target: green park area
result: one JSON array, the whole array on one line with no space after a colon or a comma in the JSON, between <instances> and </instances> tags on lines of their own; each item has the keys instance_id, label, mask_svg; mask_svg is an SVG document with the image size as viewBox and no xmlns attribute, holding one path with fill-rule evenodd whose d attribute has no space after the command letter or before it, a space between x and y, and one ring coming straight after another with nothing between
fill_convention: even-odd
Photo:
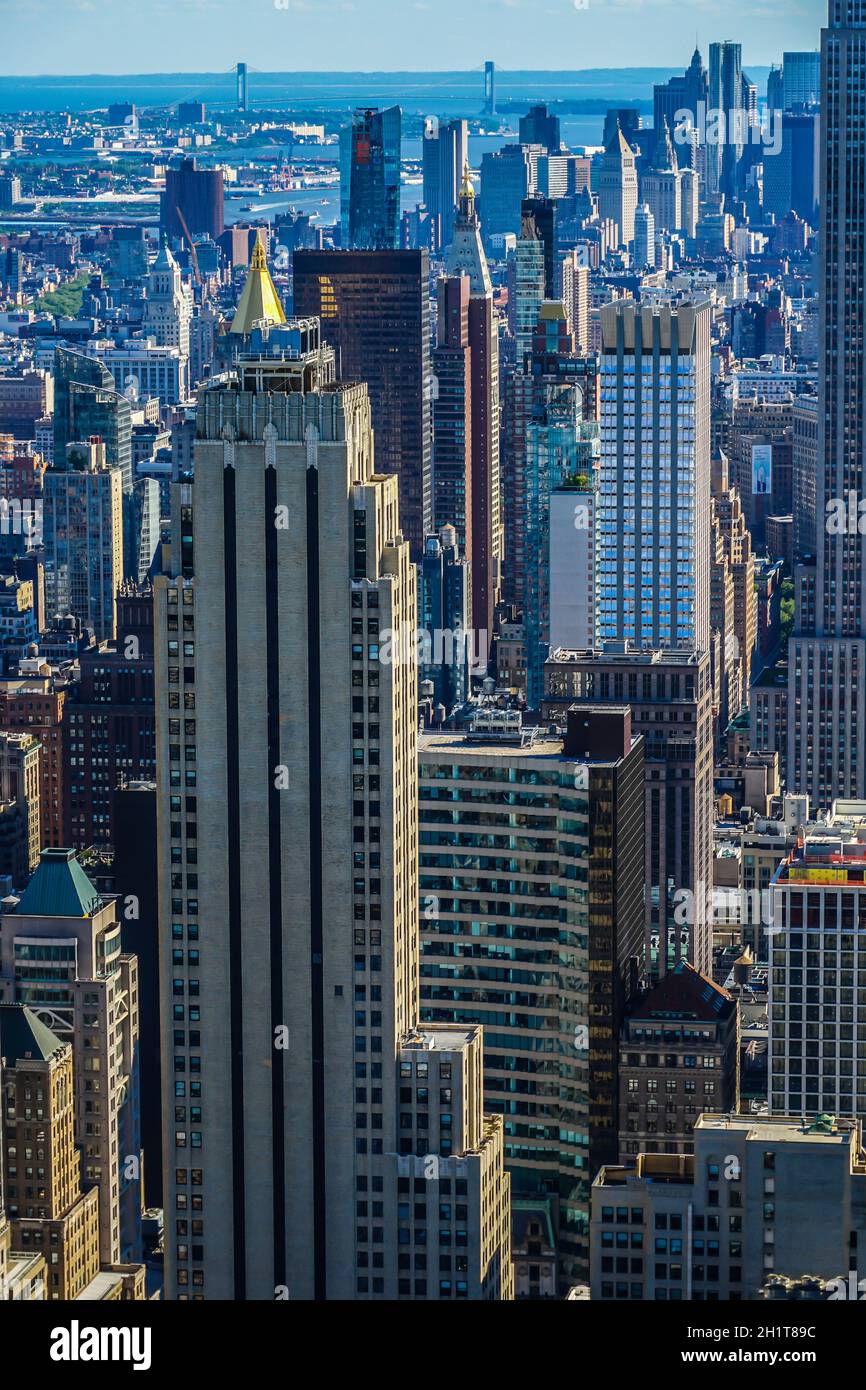
<instances>
[{"instance_id":1,"label":"green park area","mask_svg":"<svg viewBox=\"0 0 866 1390\"><path fill-rule=\"evenodd\" d=\"M56 290L40 297L35 303L35 308L63 318L75 318L81 308L84 291L90 275L86 272L80 274Z\"/></svg>"}]
</instances>

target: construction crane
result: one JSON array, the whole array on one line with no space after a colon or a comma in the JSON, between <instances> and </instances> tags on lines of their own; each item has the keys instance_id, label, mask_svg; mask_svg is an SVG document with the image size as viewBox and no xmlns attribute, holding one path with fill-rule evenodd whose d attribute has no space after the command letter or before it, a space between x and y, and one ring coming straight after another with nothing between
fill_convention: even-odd
<instances>
[{"instance_id":1,"label":"construction crane","mask_svg":"<svg viewBox=\"0 0 866 1390\"><path fill-rule=\"evenodd\" d=\"M176 206L175 210L189 247L195 282L199 288L202 284L202 277L200 271L196 249L180 206Z\"/></svg>"}]
</instances>

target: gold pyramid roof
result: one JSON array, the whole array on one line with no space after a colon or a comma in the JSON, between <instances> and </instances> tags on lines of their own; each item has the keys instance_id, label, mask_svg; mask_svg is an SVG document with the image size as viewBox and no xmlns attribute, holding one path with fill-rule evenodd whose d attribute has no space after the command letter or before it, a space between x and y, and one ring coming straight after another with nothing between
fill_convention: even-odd
<instances>
[{"instance_id":1,"label":"gold pyramid roof","mask_svg":"<svg viewBox=\"0 0 866 1390\"><path fill-rule=\"evenodd\" d=\"M257 233L246 281L230 330L233 333L245 335L251 333L255 323L264 320L273 324L286 323L286 317L267 265L265 250L260 234Z\"/></svg>"}]
</instances>

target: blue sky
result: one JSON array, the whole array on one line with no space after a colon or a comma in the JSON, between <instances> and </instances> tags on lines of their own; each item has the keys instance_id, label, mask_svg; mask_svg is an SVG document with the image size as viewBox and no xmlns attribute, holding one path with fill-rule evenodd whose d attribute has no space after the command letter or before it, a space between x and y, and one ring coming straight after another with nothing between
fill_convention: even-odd
<instances>
[{"instance_id":1,"label":"blue sky","mask_svg":"<svg viewBox=\"0 0 866 1390\"><path fill-rule=\"evenodd\" d=\"M600 67L685 65L697 34L703 54L712 39L740 40L746 65L778 62L783 50L816 48L826 13L826 0L659 0L529 0L0 0L0 75L225 71L239 58L262 70L473 70L489 57L505 68L568 69Z\"/></svg>"}]
</instances>

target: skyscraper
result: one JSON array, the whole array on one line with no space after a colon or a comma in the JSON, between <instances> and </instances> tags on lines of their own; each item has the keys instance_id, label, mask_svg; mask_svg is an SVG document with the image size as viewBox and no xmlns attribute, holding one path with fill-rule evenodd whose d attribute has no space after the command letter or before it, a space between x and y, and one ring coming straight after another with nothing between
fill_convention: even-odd
<instances>
[{"instance_id":1,"label":"skyscraper","mask_svg":"<svg viewBox=\"0 0 866 1390\"><path fill-rule=\"evenodd\" d=\"M121 470L108 466L105 446L97 437L82 445L70 445L66 452L66 467L47 469L44 482L44 509L45 585L47 610L51 615L71 613L94 628L99 641L113 640L116 632L116 595L123 577L123 506Z\"/></svg>"},{"instance_id":2,"label":"skyscraper","mask_svg":"<svg viewBox=\"0 0 866 1390\"><path fill-rule=\"evenodd\" d=\"M533 338L541 306L546 297L546 265L545 246L539 226L524 202L521 230L515 249L513 278L514 296L513 323L516 348L515 355L518 369L522 369L527 355L531 351Z\"/></svg>"},{"instance_id":3,"label":"skyscraper","mask_svg":"<svg viewBox=\"0 0 866 1390\"><path fill-rule=\"evenodd\" d=\"M602 306L601 408L601 456L598 510L599 632L601 640L627 640L639 647L708 651L709 645L710 348L710 305L706 302L640 307L627 298Z\"/></svg>"},{"instance_id":4,"label":"skyscraper","mask_svg":"<svg viewBox=\"0 0 866 1390\"><path fill-rule=\"evenodd\" d=\"M609 219L617 225L619 245L627 247L634 237L634 216L638 199L638 184L635 155L617 121L601 161L598 191L598 216L603 221Z\"/></svg>"},{"instance_id":5,"label":"skyscraper","mask_svg":"<svg viewBox=\"0 0 866 1390\"><path fill-rule=\"evenodd\" d=\"M694 1155L640 1154L626 1166L605 1167L594 1180L592 1195L592 1300L645 1300L656 1305L673 1301L756 1301L773 1273L807 1270L818 1278L803 1282L805 1298L821 1297L821 1278L845 1289L850 1264L864 1241L862 1148L859 1126L823 1114L810 1123L808 1118L755 1114L699 1115L694 1131ZM630 1227L654 1252L625 1273L618 1263L626 1216ZM717 1078L705 1072L697 1081L698 1104L702 1093L718 1094Z\"/></svg>"},{"instance_id":6,"label":"skyscraper","mask_svg":"<svg viewBox=\"0 0 866 1390\"><path fill-rule=\"evenodd\" d=\"M816 563L797 572L795 632L789 643L788 787L809 794L813 808L828 808L835 798L866 796L866 543L861 520L862 499L866 493L866 416L863 404L866 356L862 286L866 275L866 142L858 98L866 65L866 13L861 0L830 0L828 26L822 31L820 303L820 325Z\"/></svg>"},{"instance_id":7,"label":"skyscraper","mask_svg":"<svg viewBox=\"0 0 866 1390\"><path fill-rule=\"evenodd\" d=\"M655 268L655 232L656 226L653 213L648 204L641 204L635 212L634 263L636 267Z\"/></svg>"},{"instance_id":8,"label":"skyscraper","mask_svg":"<svg viewBox=\"0 0 866 1390\"><path fill-rule=\"evenodd\" d=\"M482 157L480 175L480 207L484 241L488 246L492 235L504 233L520 234L522 201L534 187L534 163L531 151L520 144L508 144L495 151L485 151Z\"/></svg>"},{"instance_id":9,"label":"skyscraper","mask_svg":"<svg viewBox=\"0 0 866 1390\"><path fill-rule=\"evenodd\" d=\"M538 709L543 692L543 667L550 641L551 539L551 494L565 483L594 479L598 452L598 425L593 421L584 421L584 393L575 375L570 379L538 373L533 376L533 408L526 423L525 454L526 507L523 516L514 520L524 530L525 580L523 611L526 634L527 692L530 708ZM573 354L573 340L567 329L564 307L558 302L545 301L540 307L530 366L548 359L568 360ZM573 503L571 524L573 533L585 519Z\"/></svg>"},{"instance_id":10,"label":"skyscraper","mask_svg":"<svg viewBox=\"0 0 866 1390\"><path fill-rule=\"evenodd\" d=\"M40 850L39 741L31 733L0 731L0 872L10 877L14 887L22 887L38 863Z\"/></svg>"},{"instance_id":11,"label":"skyscraper","mask_svg":"<svg viewBox=\"0 0 866 1390\"><path fill-rule=\"evenodd\" d=\"M659 231L678 231L683 225L682 196L682 180L666 120L657 135L652 160L642 176L640 183L641 196L653 216L655 229Z\"/></svg>"},{"instance_id":12,"label":"skyscraper","mask_svg":"<svg viewBox=\"0 0 866 1390\"><path fill-rule=\"evenodd\" d=\"M549 113L545 105L539 104L531 107L525 116L521 116L519 122L519 144L524 145L539 145L551 154L559 153L561 146L560 121L558 116Z\"/></svg>"},{"instance_id":13,"label":"skyscraper","mask_svg":"<svg viewBox=\"0 0 866 1390\"><path fill-rule=\"evenodd\" d=\"M783 52L782 84L783 109L790 112L798 107L817 106L820 100L821 90L821 54L818 50L802 52L789 51Z\"/></svg>"},{"instance_id":14,"label":"skyscraper","mask_svg":"<svg viewBox=\"0 0 866 1390\"><path fill-rule=\"evenodd\" d=\"M121 930L115 900L99 895L71 849L46 849L22 897L4 902L0 940L0 1001L28 1005L61 1041L72 1044L75 1079L75 1137L83 1152L83 1181L99 1189L99 1257L104 1264L114 1264L139 1259L141 1235L141 1165L138 1086L139 1018L136 957L121 950Z\"/></svg>"},{"instance_id":15,"label":"skyscraper","mask_svg":"<svg viewBox=\"0 0 866 1390\"><path fill-rule=\"evenodd\" d=\"M645 770L645 846L644 895L647 972L654 976L663 974L685 956L703 973L712 972L712 923L706 910L707 894L712 886L713 765L712 683L709 652L684 653L632 649L628 643L612 642L594 650L553 652L545 667L546 693L542 708L542 722L564 723L563 710L575 705L630 704L634 732L644 734ZM679 912L683 890L690 892L693 911Z\"/></svg>"},{"instance_id":16,"label":"skyscraper","mask_svg":"<svg viewBox=\"0 0 866 1390\"><path fill-rule=\"evenodd\" d=\"M120 470L123 492L130 492L133 482L130 403L117 389L111 372L95 358L59 347L55 349L54 372L54 463L59 470L67 466L67 445L82 444L95 436L105 445L107 467Z\"/></svg>"},{"instance_id":17,"label":"skyscraper","mask_svg":"<svg viewBox=\"0 0 866 1390\"><path fill-rule=\"evenodd\" d=\"M377 470L399 476L401 531L410 542L413 559L420 559L425 536L433 530L432 485L432 386L430 360L429 258L426 251L329 251L297 250L294 256L294 306L297 316L320 318L322 338L335 349L340 379L367 383L376 441Z\"/></svg>"},{"instance_id":18,"label":"skyscraper","mask_svg":"<svg viewBox=\"0 0 866 1390\"><path fill-rule=\"evenodd\" d=\"M531 565L544 563L544 557L532 554L528 545L528 521L531 491L528 463L531 422L544 416L546 402L576 386L582 394L581 416L589 433L596 420L596 357L581 357L573 351L573 339L558 302L541 302L531 341L532 350L506 378L503 414L503 584L504 598L524 613L528 602Z\"/></svg>"},{"instance_id":19,"label":"skyscraper","mask_svg":"<svg viewBox=\"0 0 866 1390\"><path fill-rule=\"evenodd\" d=\"M469 277L462 275L439 278L437 289L437 342L431 357L435 386L433 402L433 510L435 526L453 525L462 552L471 559L472 517L471 356L469 341Z\"/></svg>"},{"instance_id":20,"label":"skyscraper","mask_svg":"<svg viewBox=\"0 0 866 1390\"><path fill-rule=\"evenodd\" d=\"M470 357L471 431L471 536L465 541L465 552L470 560L472 625L476 633L492 634L493 614L500 593L502 548L500 463L499 335L490 277L483 248L473 186L466 166L460 191L452 241L444 256L448 276L465 275L469 279L468 340Z\"/></svg>"},{"instance_id":21,"label":"skyscraper","mask_svg":"<svg viewBox=\"0 0 866 1390\"><path fill-rule=\"evenodd\" d=\"M278 324L285 321L285 314L268 268L265 247L260 234L256 233L247 276L229 331L234 335L247 336L263 324Z\"/></svg>"},{"instance_id":22,"label":"skyscraper","mask_svg":"<svg viewBox=\"0 0 866 1390\"><path fill-rule=\"evenodd\" d=\"M190 347L190 320L192 316L192 296L183 282L180 269L163 236L159 253L150 271L142 328L146 336L152 337L159 347L171 346L179 348L182 354L188 358Z\"/></svg>"},{"instance_id":23,"label":"skyscraper","mask_svg":"<svg viewBox=\"0 0 866 1390\"><path fill-rule=\"evenodd\" d=\"M520 714L479 708L466 733L431 733L420 738L420 837L423 953L421 972L423 1016L439 1025L473 1017L485 1024L486 1097L505 1121L506 1151L515 1200L545 1214L553 1231L561 1289L586 1276L589 1188L593 1173L617 1151L617 1036L643 947L643 739L633 735L628 710L581 711L570 715L565 738L522 728ZM527 817L533 828L530 840L514 833Z\"/></svg>"},{"instance_id":24,"label":"skyscraper","mask_svg":"<svg viewBox=\"0 0 866 1390\"><path fill-rule=\"evenodd\" d=\"M785 112L781 119L781 146L777 154L764 153L763 207L766 212L772 212L779 222L793 210L812 226L817 225L821 159L820 113L816 110L793 113Z\"/></svg>"},{"instance_id":25,"label":"skyscraper","mask_svg":"<svg viewBox=\"0 0 866 1390\"><path fill-rule=\"evenodd\" d=\"M223 174L222 169L199 169L194 158L184 158L178 166L171 166L166 170L165 189L161 201L160 227L170 239L186 239L187 235L204 234L216 241L224 231L224 197Z\"/></svg>"},{"instance_id":26,"label":"skyscraper","mask_svg":"<svg viewBox=\"0 0 866 1390\"><path fill-rule=\"evenodd\" d=\"M697 123L699 101L706 103L708 94L708 80L699 49L695 48L689 67L684 74L674 76L665 83L655 85L653 89L653 127L657 138L665 122L671 132L676 128L675 118L677 111L686 110L691 113L693 125Z\"/></svg>"},{"instance_id":27,"label":"skyscraper","mask_svg":"<svg viewBox=\"0 0 866 1390\"><path fill-rule=\"evenodd\" d=\"M419 1028L416 719L416 668L393 654L394 635L416 629L415 571L399 524L397 479L375 470L371 403L363 383L337 383L308 322L305 349L290 356L279 348L287 330L275 327L258 352L238 358L234 378L205 388L199 398L194 491L195 579L156 579L161 948L163 955L164 1093L175 1098L164 1125L165 1204L175 1217L167 1229L167 1286L171 1297L221 1299L509 1298L512 1286L502 1120L483 1116L480 1028ZM166 644L181 631L186 651L176 663ZM440 1224L446 1193L455 1203Z\"/></svg>"},{"instance_id":28,"label":"skyscraper","mask_svg":"<svg viewBox=\"0 0 866 1390\"><path fill-rule=\"evenodd\" d=\"M142 591L133 583L124 583L117 593L117 641L101 643L80 654L80 680L72 687L66 708L68 765L64 788L64 816L69 844L78 848L115 846L115 802L118 789L127 780L151 780L155 775L153 596L149 586Z\"/></svg>"},{"instance_id":29,"label":"skyscraper","mask_svg":"<svg viewBox=\"0 0 866 1390\"><path fill-rule=\"evenodd\" d=\"M360 109L354 112L351 124L340 131L340 176L341 244L344 249L382 250L399 248L401 119L400 106L384 110Z\"/></svg>"},{"instance_id":30,"label":"skyscraper","mask_svg":"<svg viewBox=\"0 0 866 1390\"><path fill-rule=\"evenodd\" d=\"M455 527L444 525L437 536L427 537L423 559L418 567L418 607L419 627L430 639L430 651L424 651L419 670L421 680L429 680L433 685L432 698L436 704L441 704L447 713L469 697L471 665L477 654L469 635L471 625L469 565L461 555Z\"/></svg>"},{"instance_id":31,"label":"skyscraper","mask_svg":"<svg viewBox=\"0 0 866 1390\"><path fill-rule=\"evenodd\" d=\"M706 171L708 192L715 194L720 193L730 202L737 194L737 170L745 138L742 64L740 44L725 41L710 44L708 72L708 102L710 110L725 112L725 139L715 143L706 143Z\"/></svg>"},{"instance_id":32,"label":"skyscraper","mask_svg":"<svg viewBox=\"0 0 866 1390\"><path fill-rule=\"evenodd\" d=\"M422 145L423 171L423 199L428 212L434 221L434 249L445 250L451 243L464 171L468 157L468 143L467 122L462 119L438 122L431 118L425 121Z\"/></svg>"},{"instance_id":33,"label":"skyscraper","mask_svg":"<svg viewBox=\"0 0 866 1390\"><path fill-rule=\"evenodd\" d=\"M554 296L564 304L569 332L573 335L577 352L583 354L589 352L589 311L590 305L589 266L582 263L579 252L574 248L560 258Z\"/></svg>"},{"instance_id":34,"label":"skyscraper","mask_svg":"<svg viewBox=\"0 0 866 1390\"><path fill-rule=\"evenodd\" d=\"M807 825L798 837L798 843L777 870L771 885L769 1052L769 1110L775 1114L814 1114L822 1112L862 1120L866 1115L866 1078L860 1061L866 1048L866 1022L854 1002L864 967L864 908L863 893L865 805L847 802L825 823Z\"/></svg>"},{"instance_id":35,"label":"skyscraper","mask_svg":"<svg viewBox=\"0 0 866 1390\"><path fill-rule=\"evenodd\" d=\"M75 1083L71 1045L57 1037L30 1008L14 1003L0 1003L0 1055L3 1067L4 1105L0 1125L0 1178L10 1220L13 1249L41 1250L48 1264L48 1298L62 1300L77 1299L99 1272L99 1192L92 1184L82 1189L82 1153L75 1143ZM41 1183L35 1185L22 1160L33 1142L35 1123L39 1134Z\"/></svg>"}]
</instances>

